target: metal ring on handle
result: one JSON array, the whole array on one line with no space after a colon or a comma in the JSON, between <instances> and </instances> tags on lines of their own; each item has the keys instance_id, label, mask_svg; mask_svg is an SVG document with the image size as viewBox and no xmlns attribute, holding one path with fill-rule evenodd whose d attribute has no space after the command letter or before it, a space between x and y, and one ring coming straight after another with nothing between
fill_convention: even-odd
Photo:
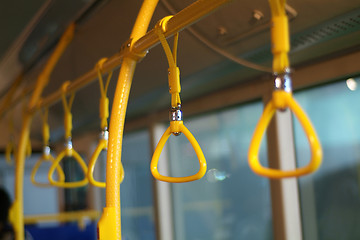
<instances>
[{"instance_id":1,"label":"metal ring on handle","mask_svg":"<svg viewBox=\"0 0 360 240\"><path fill-rule=\"evenodd\" d=\"M41 164L46 161L49 161L53 163L55 162L55 159L50 153L46 154L44 153L38 160L35 164L33 170L32 168L31 176L31 180L32 184L38 187L49 187L53 186L49 183L45 183L37 182L35 178L37 172ZM59 164L58 166L57 164L56 169L60 183L65 181L65 176L63 170Z\"/></svg>"},{"instance_id":2,"label":"metal ring on handle","mask_svg":"<svg viewBox=\"0 0 360 240\"><path fill-rule=\"evenodd\" d=\"M207 168L206 160L202 151L198 143L194 137L191 133L185 126L182 121L171 121L170 125L161 138L156 148L151 161L151 166L150 164L152 174L157 180L174 183L180 183L194 181L200 179L205 175ZM184 134L191 144L198 158L199 163L200 167L198 172L193 175L185 177L174 177L164 176L159 173L157 167L160 155L165 144L168 139L173 132L180 133Z\"/></svg>"},{"instance_id":3,"label":"metal ring on handle","mask_svg":"<svg viewBox=\"0 0 360 240\"><path fill-rule=\"evenodd\" d=\"M96 163L99 156L101 152L105 149L107 149L108 144L108 140L106 139L100 139L100 140L89 162L87 175L89 182L93 185L97 187L104 188L106 187L106 183L104 182L100 182L95 180L93 174ZM120 166L120 181L122 182L124 178L124 171L122 163Z\"/></svg>"},{"instance_id":4,"label":"metal ring on handle","mask_svg":"<svg viewBox=\"0 0 360 240\"><path fill-rule=\"evenodd\" d=\"M60 153L57 157L54 162L51 166L48 174L48 178L51 185L59 187L68 188L75 188L84 186L89 183L88 182L87 175L88 169L86 164L80 155L72 148L67 147L67 148ZM53 174L55 170L59 165L59 163L66 157L73 157L79 164L82 170L84 175L84 179L80 181L71 182L67 182L55 181L53 178Z\"/></svg>"},{"instance_id":5,"label":"metal ring on handle","mask_svg":"<svg viewBox=\"0 0 360 240\"><path fill-rule=\"evenodd\" d=\"M313 172L317 170L321 164L322 158L322 149L316 133L310 121L303 110L293 98L291 93L281 90L273 92L272 100L268 103L257 125L252 139L250 143L248 158L249 164L252 170L257 174L266 177L278 179L282 178L302 176ZM266 168L261 165L259 161L258 154L262 138L274 114L277 109L283 109L285 108L290 108L298 119L307 137L310 146L311 154L311 159L308 165L304 167L288 171Z\"/></svg>"}]
</instances>

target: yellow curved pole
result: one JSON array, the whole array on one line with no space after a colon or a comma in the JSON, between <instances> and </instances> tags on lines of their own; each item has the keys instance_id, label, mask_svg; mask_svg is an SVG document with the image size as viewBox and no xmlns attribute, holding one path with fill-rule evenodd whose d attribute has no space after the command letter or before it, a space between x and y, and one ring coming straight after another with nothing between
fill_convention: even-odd
<instances>
[{"instance_id":1,"label":"yellow curved pole","mask_svg":"<svg viewBox=\"0 0 360 240\"><path fill-rule=\"evenodd\" d=\"M121 238L120 190L121 176L120 172L122 143L123 134L126 111L130 88L137 61L136 56L131 55L132 44L130 47L129 56L124 57L119 76L114 98L110 120L109 139L106 173L106 206L104 209L98 224L98 240L120 240ZM133 28L130 38L132 39L132 43L135 42L145 34L148 28L149 24L158 2L158 0L144 0Z\"/></svg>"},{"instance_id":2,"label":"yellow curved pole","mask_svg":"<svg viewBox=\"0 0 360 240\"><path fill-rule=\"evenodd\" d=\"M174 183L180 183L194 181L200 179L205 175L207 168L207 164L203 153L198 143L194 137L191 133L185 126L182 121L171 121L170 125L161 138L156 148L151 161L151 171L154 177L158 180ZM187 138L191 144L198 158L200 167L198 172L194 175L183 177L172 177L161 175L158 171L157 167L160 155L165 144L168 139L173 132L179 133L183 133Z\"/></svg>"},{"instance_id":3,"label":"yellow curved pole","mask_svg":"<svg viewBox=\"0 0 360 240\"><path fill-rule=\"evenodd\" d=\"M9 213L10 222L12 223L15 234L15 240L24 240L24 227L23 204L23 181L25 160L26 148L30 133L30 129L33 116L30 112L26 112L23 119L22 128L21 134L16 156L15 175L15 199ZM47 62L43 70L39 76L37 80L36 86L34 90L27 109L33 109L37 105L43 91L43 90L48 83L50 75L61 56L71 41L73 37L75 29L75 25L71 24L64 33L57 45L54 51Z\"/></svg>"}]
</instances>

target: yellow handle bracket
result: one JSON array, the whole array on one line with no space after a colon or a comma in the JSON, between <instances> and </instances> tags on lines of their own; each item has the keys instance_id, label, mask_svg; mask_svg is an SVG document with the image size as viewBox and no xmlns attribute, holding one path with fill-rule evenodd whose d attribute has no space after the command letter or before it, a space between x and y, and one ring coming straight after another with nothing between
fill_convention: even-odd
<instances>
[{"instance_id":1,"label":"yellow handle bracket","mask_svg":"<svg viewBox=\"0 0 360 240\"><path fill-rule=\"evenodd\" d=\"M151 170L152 174L157 180L174 183L181 183L193 181L200 179L205 175L207 168L206 160L202 151L198 143L194 137L191 133L185 126L182 121L171 121L170 125L161 138L156 148L152 158L151 165ZM198 172L194 175L183 177L174 177L164 176L159 173L157 167L160 155L163 149L166 142L172 133L183 133L189 141L194 149L198 159L200 167Z\"/></svg>"},{"instance_id":2,"label":"yellow handle bracket","mask_svg":"<svg viewBox=\"0 0 360 240\"><path fill-rule=\"evenodd\" d=\"M267 105L257 125L252 139L250 143L248 157L250 168L257 174L266 177L278 179L280 178L295 177L299 177L313 172L317 170L321 164L322 158L322 151L321 146L315 131L310 121L305 113L294 99L293 100L292 94L284 91L274 91L272 99ZM262 138L274 114L277 109L283 109L288 108L292 110L292 111L298 119L306 135L310 146L311 154L311 159L308 165L304 167L288 171L277 170L263 167L259 161L258 154Z\"/></svg>"}]
</instances>

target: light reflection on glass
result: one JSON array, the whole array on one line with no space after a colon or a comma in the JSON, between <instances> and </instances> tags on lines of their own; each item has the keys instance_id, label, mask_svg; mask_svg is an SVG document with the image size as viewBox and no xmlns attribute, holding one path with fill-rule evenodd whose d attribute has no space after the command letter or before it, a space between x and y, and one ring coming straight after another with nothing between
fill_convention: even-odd
<instances>
[{"instance_id":1,"label":"light reflection on glass","mask_svg":"<svg viewBox=\"0 0 360 240\"><path fill-rule=\"evenodd\" d=\"M352 91L355 91L357 88L357 83L354 78L350 78L346 80L346 84L348 88Z\"/></svg>"}]
</instances>

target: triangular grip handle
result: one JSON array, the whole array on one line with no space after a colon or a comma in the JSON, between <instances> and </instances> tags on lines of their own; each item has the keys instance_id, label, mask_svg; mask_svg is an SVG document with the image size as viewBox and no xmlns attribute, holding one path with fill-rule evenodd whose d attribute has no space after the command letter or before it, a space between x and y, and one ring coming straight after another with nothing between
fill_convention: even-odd
<instances>
[{"instance_id":1,"label":"triangular grip handle","mask_svg":"<svg viewBox=\"0 0 360 240\"><path fill-rule=\"evenodd\" d=\"M106 187L106 183L104 182L100 182L95 180L93 175L95 166L98 158L102 150L107 149L108 143L108 141L104 139L101 139L98 144L89 162L88 170L87 175L89 182L93 185L97 187L104 188ZM123 181L124 177L124 171L122 163L120 163L120 183Z\"/></svg>"},{"instance_id":2,"label":"triangular grip handle","mask_svg":"<svg viewBox=\"0 0 360 240\"><path fill-rule=\"evenodd\" d=\"M52 162L53 163L55 162L55 158L50 154L48 155L42 155L35 164L33 170L32 168L31 177L31 181L34 186L41 187L51 187L53 186L49 183L43 183L36 181L36 175L39 168L43 162L48 161ZM65 181L65 176L63 170L59 164L58 166L57 164L56 169L60 183Z\"/></svg>"},{"instance_id":3,"label":"triangular grip handle","mask_svg":"<svg viewBox=\"0 0 360 240\"><path fill-rule=\"evenodd\" d=\"M65 149L59 154L54 162L51 166L48 174L48 178L51 185L59 187L68 188L75 188L84 186L88 184L87 173L88 169L86 164L80 155L73 149ZM53 174L55 170L59 164L64 158L65 157L73 157L79 164L82 170L84 175L84 179L80 181L71 182L67 182L55 181L53 178Z\"/></svg>"},{"instance_id":4,"label":"triangular grip handle","mask_svg":"<svg viewBox=\"0 0 360 240\"><path fill-rule=\"evenodd\" d=\"M252 139L250 145L248 155L248 159L250 167L256 174L266 177L278 179L280 178L297 177L312 173L318 169L321 164L322 158L322 149L316 133L311 123L306 114L295 100L293 99L292 94L284 91L275 91L273 94L272 100L268 103L257 125ZM278 109L283 109L286 108L290 108L298 119L307 137L311 152L311 159L308 165L304 167L288 171L266 168L261 165L259 161L258 154L262 138L277 108Z\"/></svg>"},{"instance_id":5,"label":"triangular grip handle","mask_svg":"<svg viewBox=\"0 0 360 240\"><path fill-rule=\"evenodd\" d=\"M191 144L198 158L199 163L200 167L198 172L194 175L183 177L174 177L164 176L159 173L157 167L160 155L162 151L165 144L172 133L171 126L168 128L162 136L157 146L153 155L150 168L153 176L158 180L167 182L176 183L180 183L193 181L197 180L201 178L205 175L207 169L207 165L206 160L202 151L198 143L194 137L191 133L185 126L182 122L178 122L174 121L176 122L171 122L171 124L175 123L178 124L176 132L180 132L184 134Z\"/></svg>"}]
</instances>

